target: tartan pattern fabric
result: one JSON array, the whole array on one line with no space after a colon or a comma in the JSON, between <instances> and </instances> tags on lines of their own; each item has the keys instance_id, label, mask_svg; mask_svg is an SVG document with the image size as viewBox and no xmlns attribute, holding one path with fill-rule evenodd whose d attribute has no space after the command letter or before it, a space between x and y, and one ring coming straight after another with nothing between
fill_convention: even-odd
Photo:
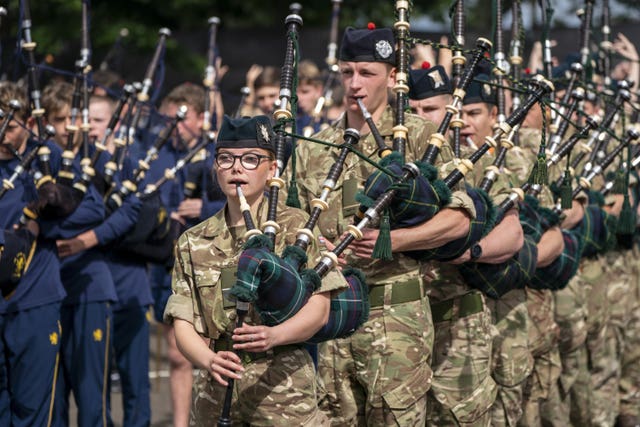
<instances>
[{"instance_id":1,"label":"tartan pattern fabric","mask_svg":"<svg viewBox=\"0 0 640 427\"><path fill-rule=\"evenodd\" d=\"M530 195L526 195L524 201L520 202L519 207L519 217L524 234L531 237L536 242L538 242L545 231L554 226L559 224L560 220L559 216L549 209L541 206L538 199Z\"/></svg>"},{"instance_id":2,"label":"tartan pattern fabric","mask_svg":"<svg viewBox=\"0 0 640 427\"><path fill-rule=\"evenodd\" d=\"M537 250L536 242L530 237L525 235L524 243L520 251L505 263L497 264L477 263L471 262L460 265L459 270L466 283L481 291L490 298L497 299L508 292L514 289L523 289L526 284L530 282L536 270Z\"/></svg>"},{"instance_id":3,"label":"tartan pattern fabric","mask_svg":"<svg viewBox=\"0 0 640 427\"><path fill-rule=\"evenodd\" d=\"M360 210L363 212L374 203L374 201L392 186L397 189L390 211L390 221L391 229L409 227L425 222L435 215L450 199L451 193L445 183L437 178L437 171L433 166L416 162L421 171L421 175L403 184L394 186L394 177L379 169L374 172L365 182L364 191L357 193L356 200L361 203ZM398 177L403 175L402 160L398 153L392 153L378 163Z\"/></svg>"},{"instance_id":4,"label":"tartan pattern fabric","mask_svg":"<svg viewBox=\"0 0 640 427\"><path fill-rule=\"evenodd\" d=\"M556 290L563 289L577 272L580 262L583 245L583 240L581 236L572 230L562 230L562 234L564 243L564 249L560 256L549 265L545 267L536 269L534 276L528 286L535 289L547 289Z\"/></svg>"},{"instance_id":5,"label":"tartan pattern fabric","mask_svg":"<svg viewBox=\"0 0 640 427\"><path fill-rule=\"evenodd\" d=\"M337 338L344 338L354 333L363 323L367 321L369 313L369 306L368 287L365 281L364 274L359 270L352 268L347 268L342 272L348 283L348 288L331 298L329 319L326 325L321 328L313 337L309 339L309 342L317 343Z\"/></svg>"},{"instance_id":6,"label":"tartan pattern fabric","mask_svg":"<svg viewBox=\"0 0 640 427\"><path fill-rule=\"evenodd\" d=\"M582 221L572 230L580 235L584 243L582 255L588 257L592 257L605 252L611 249L615 246L616 242L615 230L617 221L616 217L608 214L596 204L590 204L585 207L585 213Z\"/></svg>"},{"instance_id":7,"label":"tartan pattern fabric","mask_svg":"<svg viewBox=\"0 0 640 427\"><path fill-rule=\"evenodd\" d=\"M239 258L236 284L231 288L230 293L240 300L252 302L260 315L263 325L272 326L281 323L294 315L307 302L315 288L314 284L310 281L304 282L296 267L286 262L266 248L256 247L251 247L244 250Z\"/></svg>"},{"instance_id":8,"label":"tartan pattern fabric","mask_svg":"<svg viewBox=\"0 0 640 427\"><path fill-rule=\"evenodd\" d=\"M466 236L452 241L438 248L427 250L415 251L411 251L404 253L418 260L423 261L431 260L446 261L454 259L461 255L472 245L477 242L492 229L495 222L496 211L490 197L486 193L480 189L467 186L466 190L468 195L473 201L476 213L476 217L470 220L470 224L469 231Z\"/></svg>"}]
</instances>

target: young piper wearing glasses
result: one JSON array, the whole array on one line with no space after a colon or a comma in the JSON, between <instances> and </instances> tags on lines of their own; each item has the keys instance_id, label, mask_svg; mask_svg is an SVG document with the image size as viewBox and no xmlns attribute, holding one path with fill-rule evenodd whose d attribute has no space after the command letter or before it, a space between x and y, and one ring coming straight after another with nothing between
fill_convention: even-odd
<instances>
[{"instance_id":1,"label":"young piper wearing glasses","mask_svg":"<svg viewBox=\"0 0 640 427\"><path fill-rule=\"evenodd\" d=\"M225 207L215 215L185 232L178 241L172 283L173 291L164 314L165 321L173 323L179 350L200 370L194 382L191 418L195 425L210 425L221 413L228 378L235 379L236 390L231 415L233 422L262 426L266 419L273 425L325 425L329 422L317 407L315 371L310 355L300 344L316 333L328 321L331 290L344 288L345 281L335 270L324 279L320 288L296 315L275 327L260 326L259 316L251 309L245 319L245 325L235 329L235 304L224 298L225 292L235 284L235 271L242 248L246 229L236 188L240 184L258 229L267 216L268 200L264 197L266 184L276 169L274 138L269 119L265 116L235 119L225 116L217 139L215 169L219 184L227 199ZM275 253L281 253L286 244L293 244L297 230L304 226L307 216L304 212L278 203L278 222L281 228L276 238ZM315 263L319 254L315 239L310 246L309 263ZM242 358L231 350L239 351Z\"/></svg>"}]
</instances>

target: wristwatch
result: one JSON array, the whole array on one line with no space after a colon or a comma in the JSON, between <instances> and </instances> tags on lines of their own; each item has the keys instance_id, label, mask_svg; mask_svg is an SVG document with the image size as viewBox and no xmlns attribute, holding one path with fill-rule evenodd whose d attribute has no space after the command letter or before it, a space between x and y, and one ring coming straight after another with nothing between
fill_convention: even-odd
<instances>
[{"instance_id":1,"label":"wristwatch","mask_svg":"<svg viewBox=\"0 0 640 427\"><path fill-rule=\"evenodd\" d=\"M470 248L470 259L472 260L476 260L482 256L482 248L479 243L475 242Z\"/></svg>"}]
</instances>

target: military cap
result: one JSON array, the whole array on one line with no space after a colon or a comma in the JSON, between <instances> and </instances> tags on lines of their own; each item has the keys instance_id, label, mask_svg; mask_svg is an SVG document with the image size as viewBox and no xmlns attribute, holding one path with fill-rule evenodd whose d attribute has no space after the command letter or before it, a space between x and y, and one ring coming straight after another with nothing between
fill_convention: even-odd
<instances>
[{"instance_id":1,"label":"military cap","mask_svg":"<svg viewBox=\"0 0 640 427\"><path fill-rule=\"evenodd\" d=\"M478 74L470 84L467 89L466 94L463 100L463 105L478 103L486 103L494 105L497 105L497 98L494 87L490 83L490 77L485 74Z\"/></svg>"},{"instance_id":2,"label":"military cap","mask_svg":"<svg viewBox=\"0 0 640 427\"><path fill-rule=\"evenodd\" d=\"M383 28L377 29L371 25L369 29L357 29L350 27L345 30L340 51L339 59L343 61L358 62L379 62L388 63L392 65L396 65L395 46L395 41L393 33L390 28Z\"/></svg>"},{"instance_id":3,"label":"military cap","mask_svg":"<svg viewBox=\"0 0 640 427\"><path fill-rule=\"evenodd\" d=\"M275 137L270 120L267 116L263 115L233 119L225 115L217 137L216 150L223 148L261 148L275 153Z\"/></svg>"},{"instance_id":4,"label":"military cap","mask_svg":"<svg viewBox=\"0 0 640 427\"><path fill-rule=\"evenodd\" d=\"M444 67L439 65L432 67L413 70L409 71L409 98L413 100L419 100L446 94L452 94L453 89Z\"/></svg>"}]
</instances>

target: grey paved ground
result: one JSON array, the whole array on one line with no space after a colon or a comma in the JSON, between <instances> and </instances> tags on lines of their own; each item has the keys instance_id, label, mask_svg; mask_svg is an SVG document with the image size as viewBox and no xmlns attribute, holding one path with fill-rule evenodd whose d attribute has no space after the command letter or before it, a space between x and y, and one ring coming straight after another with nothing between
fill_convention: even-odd
<instances>
[{"instance_id":1,"label":"grey paved ground","mask_svg":"<svg viewBox=\"0 0 640 427\"><path fill-rule=\"evenodd\" d=\"M166 355L166 345L161 334L157 333L158 329L156 324L152 324L150 344L151 352L150 368L151 386L152 426L157 427L170 427L172 424L172 416L170 396L169 392L168 363ZM119 391L117 381L112 388L111 398L112 404L111 411L113 420L115 426L121 427L123 414L122 409L122 397ZM72 404L70 411L70 418L72 427L76 425L76 411Z\"/></svg>"}]
</instances>

